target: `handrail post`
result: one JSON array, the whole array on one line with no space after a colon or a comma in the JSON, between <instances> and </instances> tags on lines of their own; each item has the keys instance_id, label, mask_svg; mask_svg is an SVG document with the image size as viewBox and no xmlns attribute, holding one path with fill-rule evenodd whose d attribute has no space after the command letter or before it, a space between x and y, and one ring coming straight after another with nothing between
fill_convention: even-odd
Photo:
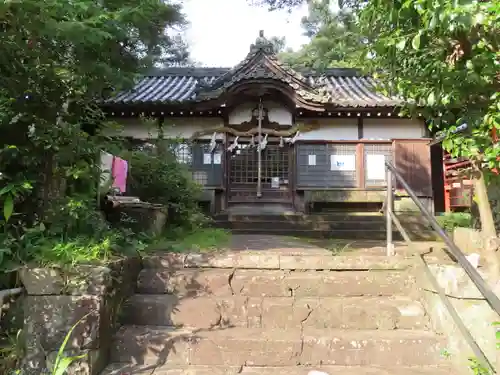
<instances>
[{"instance_id":1,"label":"handrail post","mask_svg":"<svg viewBox=\"0 0 500 375\"><path fill-rule=\"evenodd\" d=\"M394 254L393 234L392 219L391 214L393 207L393 188L392 184L393 182L393 178L391 170L387 167L387 179L386 184L387 188L386 205L386 233L387 245L386 256L393 256Z\"/></svg>"},{"instance_id":2,"label":"handrail post","mask_svg":"<svg viewBox=\"0 0 500 375\"><path fill-rule=\"evenodd\" d=\"M492 308L496 313L500 315L500 298L495 294L482 277L480 273L475 269L462 252L439 224L434 216L429 211L394 166L391 162L387 161L385 163L387 168L395 178L401 186L407 193L421 212L424 218L426 218L434 230L444 242L453 256L471 279ZM392 179L388 177L388 185L392 187Z\"/></svg>"}]
</instances>

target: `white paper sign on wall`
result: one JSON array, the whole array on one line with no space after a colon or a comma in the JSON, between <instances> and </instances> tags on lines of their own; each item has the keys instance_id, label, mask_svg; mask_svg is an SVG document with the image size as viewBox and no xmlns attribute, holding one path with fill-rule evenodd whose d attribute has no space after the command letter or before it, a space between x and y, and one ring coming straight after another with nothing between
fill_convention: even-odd
<instances>
[{"instance_id":1,"label":"white paper sign on wall","mask_svg":"<svg viewBox=\"0 0 500 375\"><path fill-rule=\"evenodd\" d=\"M367 163L366 167L367 173L367 179L372 180L385 180L386 173L385 170L385 155L375 154L367 155Z\"/></svg>"},{"instance_id":2,"label":"white paper sign on wall","mask_svg":"<svg viewBox=\"0 0 500 375\"><path fill-rule=\"evenodd\" d=\"M279 188L280 186L280 178L278 177L272 177L271 183L271 187L274 188Z\"/></svg>"},{"instance_id":3,"label":"white paper sign on wall","mask_svg":"<svg viewBox=\"0 0 500 375\"><path fill-rule=\"evenodd\" d=\"M222 156L221 153L216 153L214 154L214 158L213 160L214 164L218 165L222 164L221 163Z\"/></svg>"},{"instance_id":4,"label":"white paper sign on wall","mask_svg":"<svg viewBox=\"0 0 500 375\"><path fill-rule=\"evenodd\" d=\"M312 154L308 155L308 165L311 166L315 166L316 164L316 155Z\"/></svg>"},{"instance_id":5,"label":"white paper sign on wall","mask_svg":"<svg viewBox=\"0 0 500 375\"><path fill-rule=\"evenodd\" d=\"M212 164L212 154L210 153L204 153L203 158L203 164Z\"/></svg>"},{"instance_id":6,"label":"white paper sign on wall","mask_svg":"<svg viewBox=\"0 0 500 375\"><path fill-rule=\"evenodd\" d=\"M330 159L331 165L331 171L355 171L356 169L356 158L354 154L350 154L352 155L331 155Z\"/></svg>"}]
</instances>

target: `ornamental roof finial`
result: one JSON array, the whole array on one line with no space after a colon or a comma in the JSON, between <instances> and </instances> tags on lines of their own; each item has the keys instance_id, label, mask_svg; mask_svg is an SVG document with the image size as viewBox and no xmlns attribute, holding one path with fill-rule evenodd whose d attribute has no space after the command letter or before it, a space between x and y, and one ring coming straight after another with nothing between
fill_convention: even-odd
<instances>
[{"instance_id":1,"label":"ornamental roof finial","mask_svg":"<svg viewBox=\"0 0 500 375\"><path fill-rule=\"evenodd\" d=\"M250 54L256 53L259 49L265 53L269 54L273 54L273 46L271 42L264 36L264 30L259 30L259 35L256 40L254 44L251 45L250 50Z\"/></svg>"}]
</instances>

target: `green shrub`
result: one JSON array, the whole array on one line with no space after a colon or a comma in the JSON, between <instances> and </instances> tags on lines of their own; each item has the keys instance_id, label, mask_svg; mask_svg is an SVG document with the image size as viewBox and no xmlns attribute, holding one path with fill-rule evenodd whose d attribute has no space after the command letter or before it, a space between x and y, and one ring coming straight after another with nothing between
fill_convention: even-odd
<instances>
[{"instance_id":1,"label":"green shrub","mask_svg":"<svg viewBox=\"0 0 500 375\"><path fill-rule=\"evenodd\" d=\"M446 231L450 233L457 227L464 227L471 228L473 224L472 214L468 213L447 213L436 218L440 226Z\"/></svg>"},{"instance_id":2,"label":"green shrub","mask_svg":"<svg viewBox=\"0 0 500 375\"><path fill-rule=\"evenodd\" d=\"M164 148L162 152L151 150L130 151L124 157L130 162L129 182L130 194L150 203L164 204L168 211L168 222L170 226L178 226L188 229L193 229L203 224L206 219L199 209L198 198L201 193L201 187L192 180L191 174L187 167L177 162L174 154Z\"/></svg>"},{"instance_id":3,"label":"green shrub","mask_svg":"<svg viewBox=\"0 0 500 375\"><path fill-rule=\"evenodd\" d=\"M13 270L24 264L32 262L42 265L55 265L68 266L80 263L94 263L105 262L114 256L134 254L141 247L141 243L148 240L141 234L135 234L119 226L112 227L105 219L102 213L97 210L95 199L75 196L60 199L55 206L59 209L50 215L52 219L46 223L35 222L28 226L21 222L11 221L9 228L3 227L4 231L0 233L0 271L6 271Z\"/></svg>"}]
</instances>

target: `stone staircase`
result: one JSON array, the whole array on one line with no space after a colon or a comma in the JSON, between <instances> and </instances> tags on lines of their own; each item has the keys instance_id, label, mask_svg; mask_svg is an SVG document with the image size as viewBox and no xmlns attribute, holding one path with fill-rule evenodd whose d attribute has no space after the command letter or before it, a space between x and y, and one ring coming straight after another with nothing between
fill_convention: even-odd
<instances>
[{"instance_id":1,"label":"stone staircase","mask_svg":"<svg viewBox=\"0 0 500 375\"><path fill-rule=\"evenodd\" d=\"M325 238L334 237L346 239L358 239L383 240L386 236L386 219L384 214L367 212L342 212L323 214L281 213L255 213L245 214L224 212L214 216L214 223L216 227L228 229L237 234L260 234L294 236L318 238ZM434 240L435 236L426 221L419 215L404 214L399 216L401 221L414 240ZM393 238L402 240L398 230L394 227Z\"/></svg>"},{"instance_id":2,"label":"stone staircase","mask_svg":"<svg viewBox=\"0 0 500 375\"><path fill-rule=\"evenodd\" d=\"M159 255L146 259L137 284L137 293L123 305L122 325L115 337L111 355L112 364L105 370L105 375L212 375L233 374L306 375L312 370L323 371L331 375L441 375L454 373L442 355L441 338L430 331L428 318L418 298L411 258L387 258L377 253L361 251L353 255L333 256L322 250L289 248L255 252L236 252L212 255Z\"/></svg>"}]
</instances>

